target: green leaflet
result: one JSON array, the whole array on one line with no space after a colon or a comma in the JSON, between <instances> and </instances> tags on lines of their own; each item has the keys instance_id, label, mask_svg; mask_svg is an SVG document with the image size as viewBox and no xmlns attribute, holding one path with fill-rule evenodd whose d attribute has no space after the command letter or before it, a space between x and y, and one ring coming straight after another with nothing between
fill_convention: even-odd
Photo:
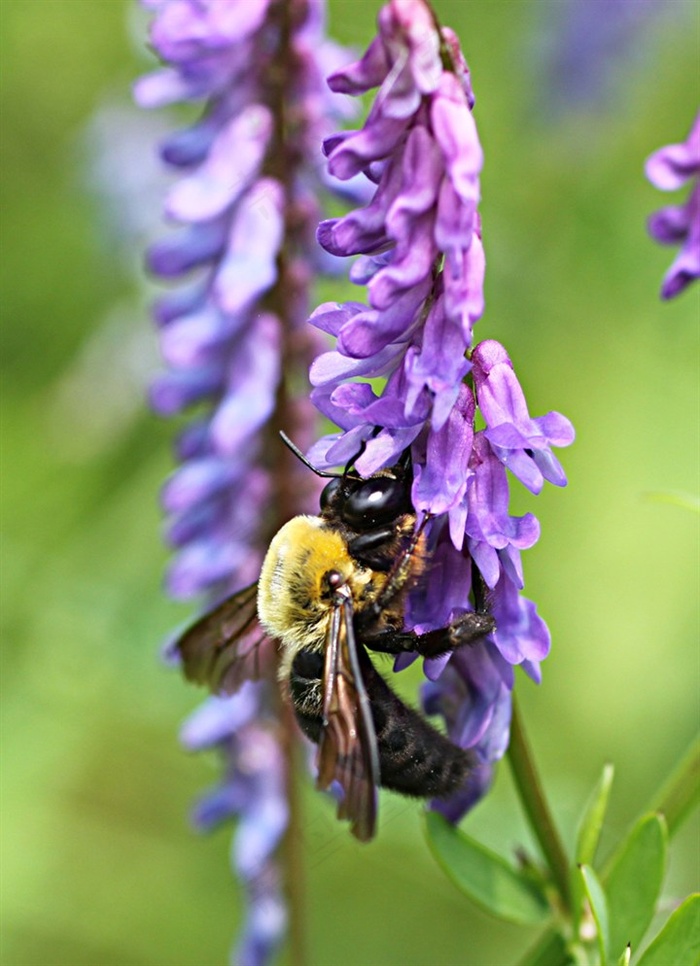
<instances>
[{"instance_id":1,"label":"green leaflet","mask_svg":"<svg viewBox=\"0 0 700 966\"><path fill-rule=\"evenodd\" d=\"M663 814L667 824L669 836L672 837L690 813L700 802L700 736L691 743L688 750L660 790L648 810Z\"/></svg>"},{"instance_id":2,"label":"green leaflet","mask_svg":"<svg viewBox=\"0 0 700 966\"><path fill-rule=\"evenodd\" d=\"M665 822L662 816L652 814L642 817L633 828L616 853L604 879L608 906L610 929L610 950L615 956L629 942L633 950L638 949L642 939L653 918L664 875L666 861L667 831Z\"/></svg>"},{"instance_id":3,"label":"green leaflet","mask_svg":"<svg viewBox=\"0 0 700 966\"><path fill-rule=\"evenodd\" d=\"M675 912L671 915L639 961L637 966L697 966L700 962L700 894L696 893L688 897Z\"/></svg>"},{"instance_id":4,"label":"green leaflet","mask_svg":"<svg viewBox=\"0 0 700 966\"><path fill-rule=\"evenodd\" d=\"M667 503L695 513L700 513L700 500L696 494L682 491L665 490L649 492L644 495L649 502L662 503Z\"/></svg>"},{"instance_id":5,"label":"green leaflet","mask_svg":"<svg viewBox=\"0 0 700 966\"><path fill-rule=\"evenodd\" d=\"M610 943L609 911L604 890L593 868L585 864L580 866L580 872L583 880L585 891L589 901L597 929L597 939L599 950L601 966L607 966Z\"/></svg>"},{"instance_id":6,"label":"green leaflet","mask_svg":"<svg viewBox=\"0 0 700 966\"><path fill-rule=\"evenodd\" d=\"M594 859L606 811L614 774L614 765L606 764L603 769L601 777L586 805L578 827L575 858L578 865L583 864L591 865Z\"/></svg>"},{"instance_id":7,"label":"green leaflet","mask_svg":"<svg viewBox=\"0 0 700 966\"><path fill-rule=\"evenodd\" d=\"M572 911L574 922L574 933L577 934L580 920L581 907L584 890L582 877L579 873L579 866L583 864L592 865L594 860L606 812L614 774L614 765L605 764L601 776L586 804L578 826L575 851L575 865L572 869L571 879Z\"/></svg>"},{"instance_id":8,"label":"green leaflet","mask_svg":"<svg viewBox=\"0 0 700 966\"><path fill-rule=\"evenodd\" d=\"M617 963L617 966L630 966L631 956L631 946L628 944L625 948Z\"/></svg>"},{"instance_id":9,"label":"green leaflet","mask_svg":"<svg viewBox=\"0 0 700 966\"><path fill-rule=\"evenodd\" d=\"M426 836L430 848L436 860L456 885L484 910L499 918L520 924L537 924L546 921L551 915L550 907L544 895L531 880L520 873L502 857L492 852L452 826L439 814L427 811L425 821Z\"/></svg>"}]
</instances>

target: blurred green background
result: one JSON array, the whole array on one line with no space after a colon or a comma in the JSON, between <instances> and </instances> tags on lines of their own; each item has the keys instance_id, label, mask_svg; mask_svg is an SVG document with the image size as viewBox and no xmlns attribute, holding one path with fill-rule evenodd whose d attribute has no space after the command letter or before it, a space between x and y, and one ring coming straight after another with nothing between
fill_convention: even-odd
<instances>
[{"instance_id":1,"label":"blurred green background","mask_svg":"<svg viewBox=\"0 0 700 966\"><path fill-rule=\"evenodd\" d=\"M7 966L199 966L224 962L239 921L239 892L228 871L229 828L200 839L187 826L192 799L219 774L215 760L182 753L176 729L201 696L158 663L159 642L192 611L164 597L157 491L170 466L172 427L150 416L142 399L147 378L158 364L133 224L119 224L159 201L144 133L162 129L165 119L139 116L129 106L129 84L151 64L143 45L146 16L122 0L2 0L3 421L2 961ZM671 304L660 304L657 289L674 253L653 244L645 235L644 217L667 201L642 178L643 158L663 144L684 139L700 100L697 42L700 6L676 1L637 34L632 48L592 68L591 87L606 79L603 95L562 111L551 96L562 84L545 70L563 4L436 0L438 12L461 36L477 92L476 116L486 155L482 210L488 259L487 310L476 332L506 343L536 416L554 408L566 413L577 427L577 443L562 455L571 486L534 497L513 488L516 511L534 510L543 525L541 542L525 555L526 589L550 624L554 643L539 689L523 678L518 687L537 757L566 838L604 762L618 768L603 844L610 849L665 777L698 728L698 524L691 512L647 498L653 490L696 492L698 481L698 333L700 284ZM363 848L334 823L332 806L306 786L304 796L310 963L504 966L524 952L535 934L488 920L455 891L426 853L415 804L384 795L379 841ZM464 823L468 831L506 854L528 838L504 763L493 792ZM698 885L700 825L694 815L674 840L665 894L670 901ZM332 0L329 19L337 39L362 45L371 37L378 4ZM130 216L118 202L118 182L132 180L142 199Z\"/></svg>"}]
</instances>

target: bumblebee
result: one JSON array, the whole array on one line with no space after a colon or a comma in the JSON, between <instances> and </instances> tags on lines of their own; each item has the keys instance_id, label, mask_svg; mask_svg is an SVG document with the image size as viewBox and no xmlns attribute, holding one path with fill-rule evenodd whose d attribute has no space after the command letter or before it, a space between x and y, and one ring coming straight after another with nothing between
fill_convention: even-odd
<instances>
[{"instance_id":1,"label":"bumblebee","mask_svg":"<svg viewBox=\"0 0 700 966\"><path fill-rule=\"evenodd\" d=\"M349 819L352 833L361 841L372 839L376 827L378 786L416 797L445 797L460 788L474 765L471 753L453 744L396 695L371 662L366 649L391 655L411 651L430 658L476 641L495 629L494 617L484 611L467 612L447 627L421 634L403 629L404 595L428 574L429 560L425 546L425 517L419 526L410 499L412 476L409 457L396 466L364 479L351 473L319 474L333 477L320 496L320 515L294 517L274 536L264 560L258 582L232 595L183 634L176 644L187 679L208 685L215 693L233 693L244 680L259 678L276 646L280 681L290 698L301 730L317 745L318 788L326 789L336 780L344 793L338 809L338 817Z\"/></svg>"}]
</instances>

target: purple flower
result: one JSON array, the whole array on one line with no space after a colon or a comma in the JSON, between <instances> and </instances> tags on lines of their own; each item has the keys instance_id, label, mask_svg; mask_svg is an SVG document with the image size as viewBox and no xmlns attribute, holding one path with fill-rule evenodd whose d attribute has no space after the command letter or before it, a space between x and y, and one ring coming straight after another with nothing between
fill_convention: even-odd
<instances>
[{"instance_id":1,"label":"purple flower","mask_svg":"<svg viewBox=\"0 0 700 966\"><path fill-rule=\"evenodd\" d=\"M367 290L367 302L324 303L311 316L312 325L336 337L336 347L317 358L311 367L312 401L340 429L313 445L308 457L325 468L353 461L364 476L392 464L410 447L414 474L412 501L417 511L431 516L427 529L430 564L429 578L408 596L406 626L422 632L443 626L469 610L483 606L486 593L498 630L478 645L426 662L425 710L443 715L452 740L475 751L480 764L465 789L439 807L456 821L488 788L494 762L503 755L508 743L513 666L520 663L534 679L549 648L549 633L531 602L519 595L524 583L520 552L536 543L540 526L533 515L509 516L507 468L535 493L547 481L563 486L567 479L551 448L570 444L575 436L569 420L557 413L531 418L511 362L503 346L490 339L473 347L473 330L484 309L483 286L485 263L478 209L483 156L472 111L474 100L469 72L453 32L439 28L425 0L389 0L378 16L378 34L360 60L330 76L330 88L353 96L378 87L364 127L325 139L329 172L342 180L362 176L377 187L366 205L320 225L317 238L326 250L338 256L358 256L349 277ZM401 654L394 668L404 668L415 656ZM475 431L477 411L487 428ZM385 380L381 391L373 381L379 376Z\"/></svg>"},{"instance_id":2,"label":"purple flower","mask_svg":"<svg viewBox=\"0 0 700 966\"><path fill-rule=\"evenodd\" d=\"M275 854L286 829L288 816L285 782L285 764L273 724L260 722L261 686L248 683L230 699L210 698L183 725L182 742L192 750L220 749L226 770L222 782L201 798L193 813L194 824L204 831L234 816L238 819L233 845L234 866L245 886L247 909L246 923L233 960L245 966L267 962L279 946L285 935L287 917L280 876Z\"/></svg>"},{"instance_id":3,"label":"purple flower","mask_svg":"<svg viewBox=\"0 0 700 966\"><path fill-rule=\"evenodd\" d=\"M306 324L311 276L319 261L314 234L328 180L319 150L331 124L348 113L348 101L329 92L323 78L346 54L324 37L323 0L143 0L154 13L150 40L165 66L136 83L135 96L141 107L156 107L182 101L203 103L202 118L167 137L159 148L163 161L179 175L166 196L165 213L178 228L150 248L147 261L152 273L178 283L153 306L166 368L151 386L152 406L165 417L200 407L181 432L176 447L179 464L162 490L167 537L175 552L166 580L170 594L182 600L205 594L209 603L256 579L270 536L293 514L315 509L317 486L305 469L281 446L276 432L281 426L303 446L311 441L313 409L291 388L293 372L307 368L318 343ZM268 962L284 935L286 918L277 850L287 827L286 781L289 764L281 749L276 715L276 666L271 661L265 681L225 699L212 699L184 726L183 741L192 748L220 747L225 761L225 775L219 786L201 800L194 817L202 829L235 815L238 819L232 863L246 886L248 916L234 959L245 966Z\"/></svg>"},{"instance_id":4,"label":"purple flower","mask_svg":"<svg viewBox=\"0 0 700 966\"><path fill-rule=\"evenodd\" d=\"M664 279L661 291L661 298L670 299L681 293L692 281L700 277L700 111L685 142L667 146L658 150L646 160L646 176L654 186L664 191L674 191L684 186L689 181L693 182L686 204L666 207L655 213L648 219L648 230L652 237L661 244L680 245L680 250Z\"/></svg>"},{"instance_id":5,"label":"purple flower","mask_svg":"<svg viewBox=\"0 0 700 966\"><path fill-rule=\"evenodd\" d=\"M512 667L506 662L493 644L488 640L455 653L437 680L428 680L423 687L423 706L428 714L440 714L445 720L452 740L464 747L471 747L476 753L478 764L462 789L448 800L434 802L435 808L452 821L458 821L486 792L490 786L493 773L493 763L502 757L508 747L511 712Z\"/></svg>"},{"instance_id":6,"label":"purple flower","mask_svg":"<svg viewBox=\"0 0 700 966\"><path fill-rule=\"evenodd\" d=\"M466 514L465 531L470 555L477 565L486 585L493 590L499 578L501 570L506 571L512 583L521 589L523 582L519 551L531 547L539 538L540 530L538 520L530 512L522 517L513 517L508 514L509 491L505 467L489 443L487 435L482 431L475 435L471 455L469 480L463 503Z\"/></svg>"},{"instance_id":7,"label":"purple flower","mask_svg":"<svg viewBox=\"0 0 700 966\"><path fill-rule=\"evenodd\" d=\"M566 446L573 442L574 432L571 422L559 413L551 412L542 417L530 419L524 395L505 349L494 340L487 340L476 347L472 356L474 383L480 408L487 425L485 434L494 453L529 490L539 494L545 480L560 486L567 483L562 467L551 451L551 445Z\"/></svg>"}]
</instances>

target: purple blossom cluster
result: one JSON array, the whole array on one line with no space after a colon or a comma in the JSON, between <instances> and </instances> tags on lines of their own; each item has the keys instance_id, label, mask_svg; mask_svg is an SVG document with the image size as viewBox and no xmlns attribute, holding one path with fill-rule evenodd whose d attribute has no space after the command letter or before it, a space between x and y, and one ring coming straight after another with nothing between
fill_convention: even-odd
<instances>
[{"instance_id":1,"label":"purple blossom cluster","mask_svg":"<svg viewBox=\"0 0 700 966\"><path fill-rule=\"evenodd\" d=\"M260 557L250 553L251 543L265 544L255 529L272 499L275 483L265 450L267 428L275 410L282 383L282 344L287 340L287 355L304 357L312 350L303 326L313 247L313 230L318 217L316 169L305 162L322 136L322 119L331 115L330 94L322 98L322 64L337 55L337 49L324 43L319 2L266 0L199 2L195 0L144 0L157 13L150 35L155 50L169 65L137 82L134 95L141 106L156 107L180 101L206 101L205 115L192 126L175 133L161 144L162 160L180 174L165 199L166 216L182 227L150 248L148 266L158 277L183 283L155 302L154 313L167 370L151 387L152 405L160 415L173 416L204 402L210 410L189 423L178 439L177 454L182 464L165 485L162 504L169 517L168 538L177 551L168 576L168 588L175 598L188 599L204 591L217 593L230 588L232 577L243 583L256 577ZM294 114L279 131L280 101L294 105ZM308 424L305 412L291 415L300 428ZM280 53L281 36L290 31L287 51Z\"/></svg>"},{"instance_id":2,"label":"purple blossom cluster","mask_svg":"<svg viewBox=\"0 0 700 966\"><path fill-rule=\"evenodd\" d=\"M177 439L178 467L163 488L162 501L168 518L167 539L176 551L166 580L170 595L184 600L206 594L210 604L258 577L262 556L272 534L294 514L316 509L316 481L281 445L276 432L282 427L302 445L311 443L315 413L308 400L298 395L288 375L306 370L317 348L317 337L306 325L310 282L320 263L314 232L320 216L319 200L329 183L318 152L321 140L353 104L328 92L324 75L348 55L324 36L324 0L142 0L154 14L149 39L165 66L136 83L135 96L141 106L151 108L184 102L204 105L200 119L164 139L160 151L164 163L177 174L166 198L165 213L177 229L150 248L147 263L154 274L176 284L153 306L166 370L151 386L151 401L156 412L167 417L193 412ZM271 665L265 685L206 703L185 728L185 743L194 748L220 747L226 764L223 783L201 801L194 819L203 829L228 816L239 817L232 862L245 886L248 904L247 923L234 960L247 966L266 962L285 934L285 917L276 851L288 823L284 796L289 771L271 723L278 708L276 668Z\"/></svg>"},{"instance_id":3,"label":"purple blossom cluster","mask_svg":"<svg viewBox=\"0 0 700 966\"><path fill-rule=\"evenodd\" d=\"M652 215L648 222L648 229L651 236L661 244L680 246L680 250L663 280L661 295L663 299L670 299L681 293L692 281L700 277L700 111L685 142L666 146L658 150L646 160L646 174L650 182L657 188L664 191L675 191L691 181L692 185L689 196L684 204L665 207Z\"/></svg>"},{"instance_id":4,"label":"purple blossom cluster","mask_svg":"<svg viewBox=\"0 0 700 966\"><path fill-rule=\"evenodd\" d=\"M440 27L425 0L390 0L379 13L378 33L361 60L331 74L328 85L335 91L354 96L379 88L363 128L330 136L323 142L330 173L341 180L363 175L376 187L368 205L321 224L317 235L324 249L338 256L358 256L349 273L354 283L366 286L368 302L324 303L311 315L312 324L337 338L336 348L317 357L311 369L312 402L341 429L317 442L307 455L321 468L352 460L364 476L394 463L409 446L415 473L411 499L418 513L429 514L430 580L410 598L406 623L420 632L442 626L472 607L484 606L484 595L498 625L494 634L477 645L426 663L425 709L443 715L453 741L475 750L481 764L465 790L439 807L455 820L489 787L493 763L503 755L508 743L514 665L521 665L533 679L540 680L539 663L550 650L549 632L533 603L522 595L523 577L520 552L537 542L540 526L533 515L510 516L507 469L535 494L547 481L562 487L567 479L551 448L571 444L575 434L569 421L556 411L533 419L506 349L492 339L473 345L473 328L483 311L484 255L478 209L482 152L472 111L474 100L468 69L453 31ZM384 389L377 392L375 378L385 377ZM398 660L397 670L411 659Z\"/></svg>"}]
</instances>

